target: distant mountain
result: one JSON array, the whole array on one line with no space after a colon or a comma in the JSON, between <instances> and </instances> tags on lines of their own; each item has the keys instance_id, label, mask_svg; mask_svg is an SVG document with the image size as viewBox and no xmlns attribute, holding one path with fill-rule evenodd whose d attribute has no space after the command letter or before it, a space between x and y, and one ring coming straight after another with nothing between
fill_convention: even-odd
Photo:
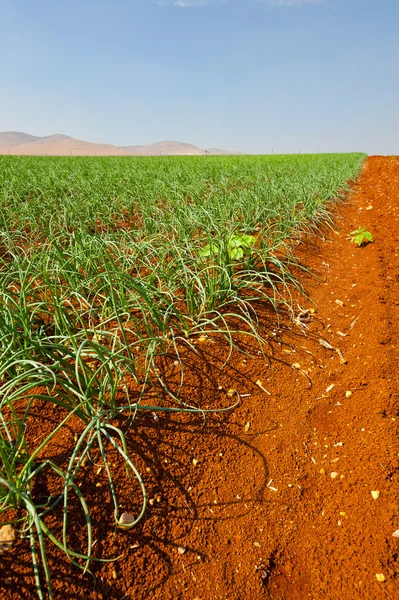
<instances>
[{"instance_id":1,"label":"distant mountain","mask_svg":"<svg viewBox=\"0 0 399 600\"><path fill-rule=\"evenodd\" d=\"M69 136L67 136L63 134L52 134L52 135L44 137L38 137L35 142L36 143L53 143L68 140L72 140L74 139Z\"/></svg>"},{"instance_id":2,"label":"distant mountain","mask_svg":"<svg viewBox=\"0 0 399 600\"><path fill-rule=\"evenodd\" d=\"M93 156L97 155L104 156L108 156L129 155L129 152L125 151L121 148L110 144L100 144L92 143L71 138L56 140L53 136L49 136L49 139L43 138L41 142L26 143L10 148L9 153L15 155L38 155L61 156L75 155L78 156Z\"/></svg>"},{"instance_id":3,"label":"distant mountain","mask_svg":"<svg viewBox=\"0 0 399 600\"><path fill-rule=\"evenodd\" d=\"M20 146L24 144L29 144L49 142L56 142L69 139L73 139L65 135L61 134L55 134L45 137L40 137L20 132L0 132L0 148L12 148L16 146Z\"/></svg>"},{"instance_id":4,"label":"distant mountain","mask_svg":"<svg viewBox=\"0 0 399 600\"><path fill-rule=\"evenodd\" d=\"M146 145L132 146L127 146L123 148L133 155L151 156L158 155L200 155L204 154L204 151L193 145L185 143L172 141L164 141Z\"/></svg>"},{"instance_id":5,"label":"distant mountain","mask_svg":"<svg viewBox=\"0 0 399 600\"><path fill-rule=\"evenodd\" d=\"M53 134L48 136L40 137L20 132L0 132L0 154L25 155L52 155L57 156L79 155L92 156L96 155L107 156L180 156L186 155L191 156L210 154L215 155L234 154L238 153L216 149L203 150L193 145L181 142L171 141L164 141L146 145L136 145L121 147L110 144L99 144L76 139L62 134Z\"/></svg>"},{"instance_id":6,"label":"distant mountain","mask_svg":"<svg viewBox=\"0 0 399 600\"><path fill-rule=\"evenodd\" d=\"M34 136L20 132L0 132L0 148L11 148L14 146L20 145L24 143L35 142L38 138Z\"/></svg>"},{"instance_id":7,"label":"distant mountain","mask_svg":"<svg viewBox=\"0 0 399 600\"><path fill-rule=\"evenodd\" d=\"M237 155L241 154L241 153L233 151L227 151L215 148L210 148L201 152L211 155Z\"/></svg>"}]
</instances>

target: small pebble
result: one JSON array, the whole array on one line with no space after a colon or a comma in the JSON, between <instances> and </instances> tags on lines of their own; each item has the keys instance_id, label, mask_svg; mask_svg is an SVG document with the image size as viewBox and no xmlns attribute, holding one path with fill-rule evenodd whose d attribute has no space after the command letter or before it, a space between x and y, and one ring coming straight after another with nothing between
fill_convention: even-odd
<instances>
[{"instance_id":1,"label":"small pebble","mask_svg":"<svg viewBox=\"0 0 399 600\"><path fill-rule=\"evenodd\" d=\"M119 520L119 524L123 526L124 525L130 525L135 522L135 517L129 513L125 512L121 515L121 516Z\"/></svg>"},{"instance_id":2,"label":"small pebble","mask_svg":"<svg viewBox=\"0 0 399 600\"><path fill-rule=\"evenodd\" d=\"M332 472L331 475L330 475L332 479L334 479L338 477L338 473L336 472Z\"/></svg>"},{"instance_id":3,"label":"small pebble","mask_svg":"<svg viewBox=\"0 0 399 600\"><path fill-rule=\"evenodd\" d=\"M377 581L382 582L386 581L385 580L385 578L384 574L380 573L377 573L375 576L377 580Z\"/></svg>"},{"instance_id":4,"label":"small pebble","mask_svg":"<svg viewBox=\"0 0 399 600\"><path fill-rule=\"evenodd\" d=\"M11 548L15 540L16 535L13 526L9 524L1 527L0 530L0 553L3 553Z\"/></svg>"},{"instance_id":5,"label":"small pebble","mask_svg":"<svg viewBox=\"0 0 399 600\"><path fill-rule=\"evenodd\" d=\"M380 494L380 492L376 490L372 491L371 492L372 497L375 501L376 500L379 498Z\"/></svg>"},{"instance_id":6,"label":"small pebble","mask_svg":"<svg viewBox=\"0 0 399 600\"><path fill-rule=\"evenodd\" d=\"M348 398L352 396L352 393L349 389L345 394L346 398Z\"/></svg>"},{"instance_id":7,"label":"small pebble","mask_svg":"<svg viewBox=\"0 0 399 600\"><path fill-rule=\"evenodd\" d=\"M187 549L186 547L180 546L178 548L178 553L181 555L185 554L185 553Z\"/></svg>"}]
</instances>

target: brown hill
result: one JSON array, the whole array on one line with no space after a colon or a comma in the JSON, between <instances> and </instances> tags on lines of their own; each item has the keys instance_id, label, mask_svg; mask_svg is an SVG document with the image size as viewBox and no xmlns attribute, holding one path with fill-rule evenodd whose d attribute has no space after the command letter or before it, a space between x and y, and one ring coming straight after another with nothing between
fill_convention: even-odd
<instances>
[{"instance_id":1,"label":"brown hill","mask_svg":"<svg viewBox=\"0 0 399 600\"><path fill-rule=\"evenodd\" d=\"M133 155L151 156L158 155L200 155L204 154L204 151L193 145L185 143L172 141L163 141L146 145L129 146L123 148Z\"/></svg>"},{"instance_id":2,"label":"brown hill","mask_svg":"<svg viewBox=\"0 0 399 600\"><path fill-rule=\"evenodd\" d=\"M34 136L19 132L0 132L0 154L25 155L43 155L66 156L70 155L93 156L122 156L126 155L137 156L180 156L187 155L192 156L210 154L220 155L237 153L215 149L203 150L191 144L173 141L164 141L146 145L137 145L121 147L110 144L98 144L72 138L63 134L55 134L43 137Z\"/></svg>"},{"instance_id":3,"label":"brown hill","mask_svg":"<svg viewBox=\"0 0 399 600\"><path fill-rule=\"evenodd\" d=\"M14 132L0 132L0 148L8 150L14 147L19 146L26 144L33 144L47 142L56 142L64 140L73 139L63 134L54 134L49 136L43 137L35 136L21 132Z\"/></svg>"},{"instance_id":4,"label":"brown hill","mask_svg":"<svg viewBox=\"0 0 399 600\"><path fill-rule=\"evenodd\" d=\"M121 148L110 144L99 144L87 142L71 138L70 139L43 141L32 143L27 143L12 147L9 153L15 155L41 155L64 156L72 155L83 156L95 156L97 155L106 156L129 155L129 152L125 151Z\"/></svg>"}]
</instances>

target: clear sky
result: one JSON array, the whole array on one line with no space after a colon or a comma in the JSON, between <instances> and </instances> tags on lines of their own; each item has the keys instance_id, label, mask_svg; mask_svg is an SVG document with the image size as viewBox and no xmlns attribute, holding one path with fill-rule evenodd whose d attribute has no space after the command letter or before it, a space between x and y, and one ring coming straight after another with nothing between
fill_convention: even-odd
<instances>
[{"instance_id":1,"label":"clear sky","mask_svg":"<svg viewBox=\"0 0 399 600\"><path fill-rule=\"evenodd\" d=\"M0 130L16 130L38 135L63 133L85 140L123 145L142 144L163 140L176 140L192 143L203 148L214 147L256 153L285 152L364 151L370 154L399 154L399 0L0 0Z\"/></svg>"}]
</instances>

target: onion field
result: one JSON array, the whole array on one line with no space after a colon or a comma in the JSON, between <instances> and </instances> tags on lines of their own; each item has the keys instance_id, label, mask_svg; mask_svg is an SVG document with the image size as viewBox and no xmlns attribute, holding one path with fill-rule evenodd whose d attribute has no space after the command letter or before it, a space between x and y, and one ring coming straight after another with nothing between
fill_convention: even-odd
<instances>
[{"instance_id":1,"label":"onion field","mask_svg":"<svg viewBox=\"0 0 399 600\"><path fill-rule=\"evenodd\" d=\"M39 598L53 597L49 559L53 544L65 553L65 558L87 572L104 559L95 549L91 501L81 488L80 479L86 462L95 461L104 471L111 496L115 527L132 530L145 516L147 508L146 490L136 456L127 445L138 412L196 412L206 417L207 411L232 409L235 399L223 409L182 402L177 392L169 390L157 367L159 358L172 350L178 362L180 344L194 344L202 336L223 335L232 349L237 332L250 336L262 345L266 334L257 323L257 306L290 309L291 289L301 290L300 265L294 251L305 235L321 235L333 222L334 205L342 201L363 166L364 153L319 155L108 158L86 157L0 157L0 521L22 536L31 549L33 575ZM123 464L124 485L132 488L132 507L124 512L121 508L110 457L116 453ZM30 422L39 409L44 421L48 411L59 419L39 440L29 435ZM73 547L71 533L71 513L80 512L85 530L85 547ZM73 442L67 444L61 461L51 457L52 443L73 423ZM51 475L51 485L43 488L42 482ZM155 402L153 389L163 390Z\"/></svg>"}]
</instances>

